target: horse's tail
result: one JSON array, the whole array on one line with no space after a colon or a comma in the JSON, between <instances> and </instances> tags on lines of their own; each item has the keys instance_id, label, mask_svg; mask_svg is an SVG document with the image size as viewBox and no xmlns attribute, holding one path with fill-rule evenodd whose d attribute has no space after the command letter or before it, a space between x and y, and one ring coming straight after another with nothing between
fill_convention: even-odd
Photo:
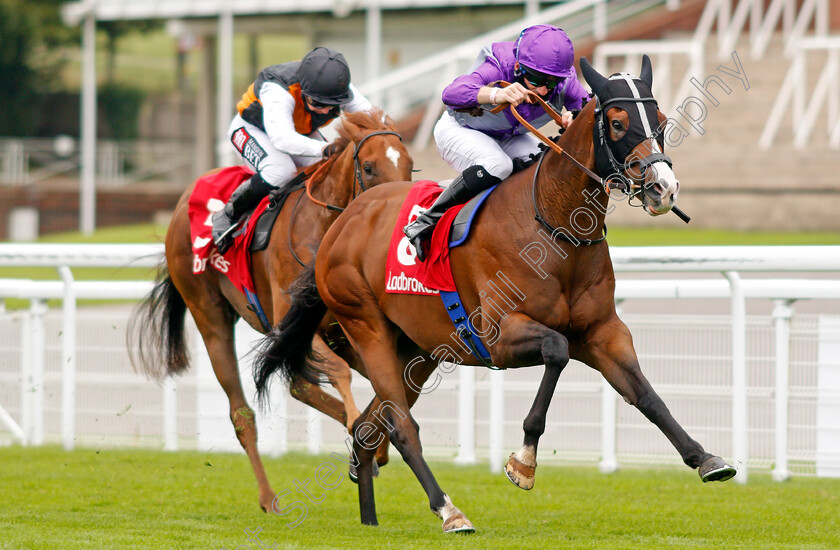
<instances>
[{"instance_id":1,"label":"horse's tail","mask_svg":"<svg viewBox=\"0 0 840 550\"><path fill-rule=\"evenodd\" d=\"M154 287L145 299L136 307L129 320L127 332L127 339L130 361L135 369L143 372L150 377L160 380L163 376L181 374L189 365L189 353L185 338L185 324L186 304L174 284L164 262L158 269Z\"/></svg>"},{"instance_id":2,"label":"horse's tail","mask_svg":"<svg viewBox=\"0 0 840 550\"><path fill-rule=\"evenodd\" d=\"M322 358L312 348L313 338L327 310L326 306L318 293L313 262L298 277L289 290L291 306L284 318L272 330L268 332L259 347L259 353L254 363L254 379L259 400L265 402L267 398L270 376L278 370L287 382L295 378L301 378L313 384L320 385L322 371L319 367Z\"/></svg>"}]
</instances>

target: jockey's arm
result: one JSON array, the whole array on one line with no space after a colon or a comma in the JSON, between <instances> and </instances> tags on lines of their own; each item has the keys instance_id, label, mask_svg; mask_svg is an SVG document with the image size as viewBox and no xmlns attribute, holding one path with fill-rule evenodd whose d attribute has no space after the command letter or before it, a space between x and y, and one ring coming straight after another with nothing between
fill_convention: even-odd
<instances>
[{"instance_id":1,"label":"jockey's arm","mask_svg":"<svg viewBox=\"0 0 840 550\"><path fill-rule=\"evenodd\" d=\"M299 134L295 129L293 117L295 106L295 99L290 93L278 84L267 82L262 85L260 92L260 98L263 108L263 121L266 132L270 139L273 147L279 151L292 156L313 157L321 157L324 142Z\"/></svg>"}]
</instances>

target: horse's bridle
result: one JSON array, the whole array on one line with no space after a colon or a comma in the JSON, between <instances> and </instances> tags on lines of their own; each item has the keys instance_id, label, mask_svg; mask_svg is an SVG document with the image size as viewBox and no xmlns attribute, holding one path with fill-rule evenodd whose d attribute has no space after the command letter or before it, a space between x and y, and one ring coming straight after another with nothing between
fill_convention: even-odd
<instances>
[{"instance_id":1,"label":"horse's bridle","mask_svg":"<svg viewBox=\"0 0 840 550\"><path fill-rule=\"evenodd\" d=\"M606 111L614 103L633 103L637 104L651 102L657 105L657 101L652 97L618 97L612 98L602 104L596 95L595 122L595 130L596 140L595 145L596 165L609 167L610 174L606 179L606 186L610 189L618 189L629 197L628 205L633 198L638 198L643 192L645 185L630 178L624 172L624 163L619 163L614 154L607 139L606 124ZM671 159L663 152L655 152L645 157L637 160L632 164L638 165L639 172L642 173L656 162L665 162L669 167L673 166ZM647 139L656 139L655 135Z\"/></svg>"},{"instance_id":2,"label":"horse's bridle","mask_svg":"<svg viewBox=\"0 0 840 550\"><path fill-rule=\"evenodd\" d=\"M388 130L383 130L370 133L362 138L359 142L355 144L353 156L354 166L354 174L353 189L351 201L356 198L356 183L358 182L362 193L366 190L361 172L361 167L358 156L362 146L369 138L379 135L395 135L402 141L401 135L396 132ZM311 201L332 211L343 212L345 208L329 204L314 198L311 193L311 186L313 182L322 170L326 170L328 163L326 162L306 181L306 193Z\"/></svg>"},{"instance_id":3,"label":"horse's bridle","mask_svg":"<svg viewBox=\"0 0 840 550\"><path fill-rule=\"evenodd\" d=\"M370 133L363 137L359 142L355 144L353 156L354 166L354 172L353 191L351 201L356 198L356 184L357 180L362 193L367 190L361 173L361 165L358 156L362 146L369 138L379 135L393 135L398 137L402 142L402 138L399 133L388 130L383 130ZM311 183L323 168L329 165L325 163L309 177L305 185L306 194L311 201L332 211L343 212L345 208L326 203L314 198L311 193ZM301 193L298 198L293 209L290 218L289 227L287 234L288 247L294 258L302 267L306 267L294 251L291 241L292 229L296 212L299 204L305 193Z\"/></svg>"}]
</instances>

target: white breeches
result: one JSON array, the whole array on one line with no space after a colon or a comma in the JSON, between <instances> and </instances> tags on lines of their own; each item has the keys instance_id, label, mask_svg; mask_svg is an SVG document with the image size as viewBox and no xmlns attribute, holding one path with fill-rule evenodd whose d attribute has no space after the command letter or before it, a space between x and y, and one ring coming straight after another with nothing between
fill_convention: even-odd
<instances>
[{"instance_id":1,"label":"white breeches","mask_svg":"<svg viewBox=\"0 0 840 550\"><path fill-rule=\"evenodd\" d=\"M236 114L229 128L228 136L237 152L248 167L259 173L265 182L275 187L280 187L293 179L299 169L315 163L322 159L315 157L292 156L277 150L273 146L269 137L263 130L243 120L240 116ZM236 133L243 128L254 142L247 144L237 137L242 135ZM319 140L320 134L316 132L309 136ZM256 142L257 147L252 143Z\"/></svg>"},{"instance_id":2,"label":"white breeches","mask_svg":"<svg viewBox=\"0 0 840 550\"><path fill-rule=\"evenodd\" d=\"M539 140L531 133L498 139L489 136L480 131L460 126L453 116L445 111L434 128L434 137L440 154L444 161L457 171L461 172L470 166L481 165L491 174L503 180L513 172L513 158L528 159L529 155L539 153Z\"/></svg>"}]
</instances>

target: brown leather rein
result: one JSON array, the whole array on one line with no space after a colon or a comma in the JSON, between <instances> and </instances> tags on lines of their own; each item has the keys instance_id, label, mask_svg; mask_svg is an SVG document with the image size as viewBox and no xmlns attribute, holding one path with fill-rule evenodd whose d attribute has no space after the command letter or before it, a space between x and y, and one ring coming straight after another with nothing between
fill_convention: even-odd
<instances>
[{"instance_id":1,"label":"brown leather rein","mask_svg":"<svg viewBox=\"0 0 840 550\"><path fill-rule=\"evenodd\" d=\"M513 105L509 103L504 103L497 106L490 111L493 113L497 113L509 107L515 118L533 134L545 144L559 154L565 156L569 159L582 171L591 178L605 186L605 190L609 191L609 187L603 179L576 159L553 141L547 137L521 116ZM534 91L527 90L529 97L542 107L545 112L550 115L555 122L562 128L561 115L538 95ZM506 87L511 84L503 80L498 82L502 87Z\"/></svg>"},{"instance_id":2,"label":"brown leather rein","mask_svg":"<svg viewBox=\"0 0 840 550\"><path fill-rule=\"evenodd\" d=\"M540 167L545 156L541 154L534 175L532 185L532 198L535 217L534 219L551 232L551 236L571 243L575 245L590 246L604 241L607 234L607 225L603 224L602 236L596 239L576 238L553 226L540 213L537 203L537 181ZM606 192L610 190L609 183L604 180L581 163L553 141L540 132L520 115L513 104L505 103L497 106L490 112L497 113L509 107L515 118L533 134L549 147L560 155L568 158L582 171L589 177L603 185ZM562 129L561 115L537 94L529 90L526 90L530 98L536 101L552 118ZM511 84L504 81L497 82L504 87Z\"/></svg>"}]
</instances>

